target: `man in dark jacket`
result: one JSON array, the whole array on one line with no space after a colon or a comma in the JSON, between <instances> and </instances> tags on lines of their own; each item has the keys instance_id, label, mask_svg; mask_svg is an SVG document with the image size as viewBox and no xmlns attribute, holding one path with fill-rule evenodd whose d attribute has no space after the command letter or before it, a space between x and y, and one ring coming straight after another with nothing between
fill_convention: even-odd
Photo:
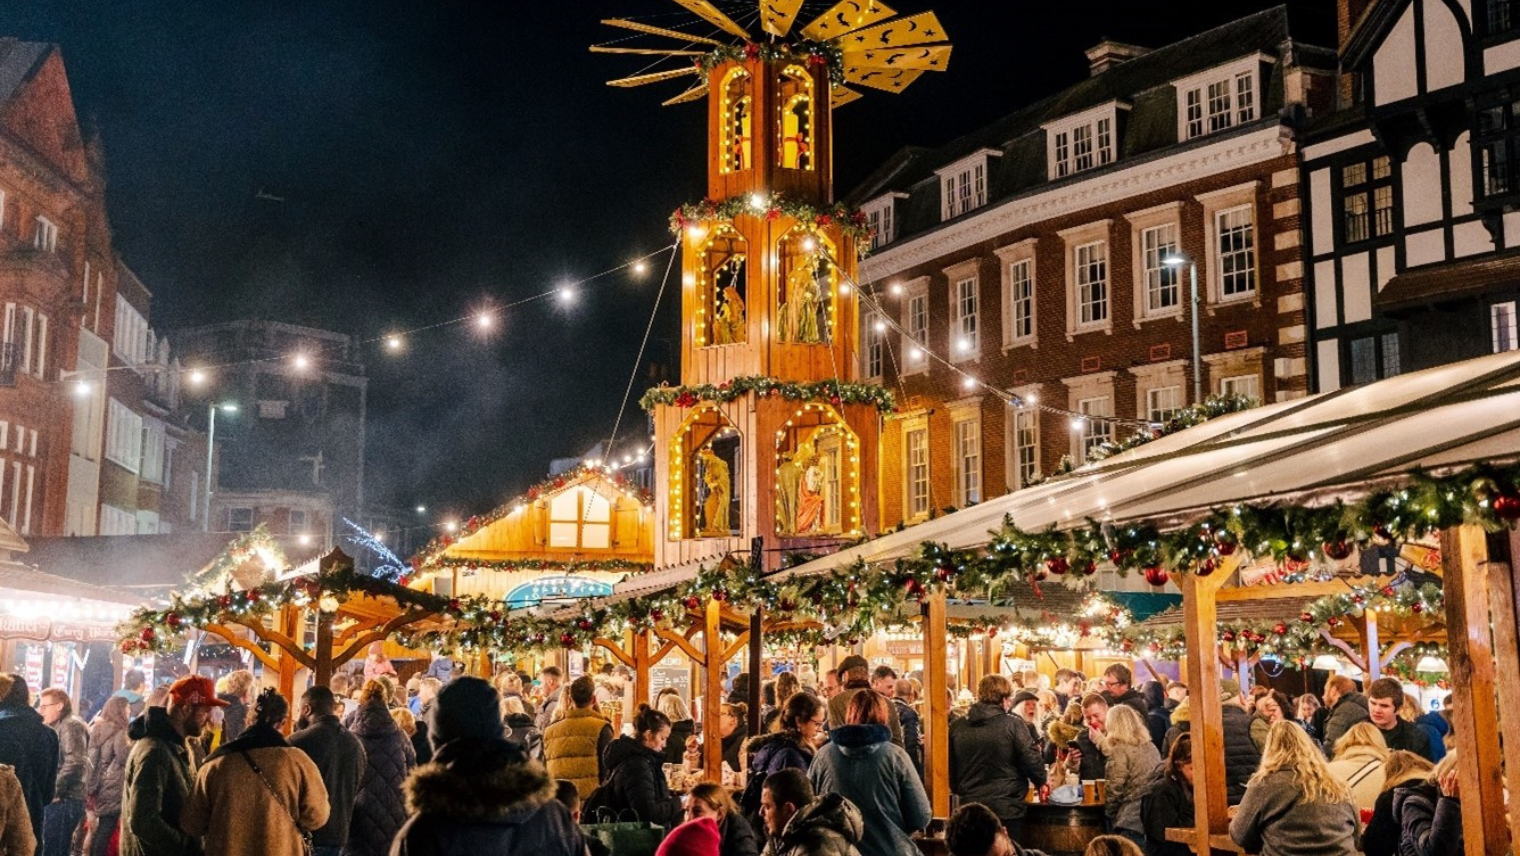
<instances>
[{"instance_id":1,"label":"man in dark jacket","mask_svg":"<svg viewBox=\"0 0 1520 856\"><path fill-rule=\"evenodd\" d=\"M1104 688L1102 693L1110 707L1121 705L1132 707L1144 720L1150 708L1141 693L1132 686L1133 676L1131 670L1122 664L1116 663L1104 670L1102 681Z\"/></svg>"},{"instance_id":2,"label":"man in dark jacket","mask_svg":"<svg viewBox=\"0 0 1520 856\"><path fill-rule=\"evenodd\" d=\"M950 819L946 828L945 842L951 856L1044 856L1043 852L1025 848L1015 841L993 811L985 805L970 803L960 807Z\"/></svg>"},{"instance_id":3,"label":"man in dark jacket","mask_svg":"<svg viewBox=\"0 0 1520 856\"><path fill-rule=\"evenodd\" d=\"M1064 714L1070 701L1080 701L1085 678L1081 673L1071 669L1063 668L1057 670L1052 681L1052 691L1056 694L1058 709L1058 714Z\"/></svg>"},{"instance_id":4,"label":"man in dark jacket","mask_svg":"<svg viewBox=\"0 0 1520 856\"><path fill-rule=\"evenodd\" d=\"M835 729L845 724L845 715L850 702L857 692L874 692L871 686L869 662L863 657L858 655L849 655L841 661L837 673L843 689L827 701L829 729ZM904 736L896 706L889 704L889 727L892 737L892 742L900 746L904 746Z\"/></svg>"},{"instance_id":5,"label":"man in dark jacket","mask_svg":"<svg viewBox=\"0 0 1520 856\"><path fill-rule=\"evenodd\" d=\"M1031 782L1042 787L1046 782L1046 771L1025 722L1009 712L1013 691L1010 681L999 673L982 677L978 687L978 699L965 716L949 726L951 791L965 802L980 802L991 808L1015 840L1021 840L1027 793Z\"/></svg>"},{"instance_id":6,"label":"man in dark jacket","mask_svg":"<svg viewBox=\"0 0 1520 856\"><path fill-rule=\"evenodd\" d=\"M336 713L336 698L329 688L315 685L304 694L299 714L301 727L287 739L290 745L305 752L318 768L330 802L330 811L327 823L312 833L315 856L338 856L347 841L350 822L366 760L362 743L357 736L343 727Z\"/></svg>"},{"instance_id":7,"label":"man in dark jacket","mask_svg":"<svg viewBox=\"0 0 1520 856\"><path fill-rule=\"evenodd\" d=\"M1356 690L1355 682L1343 675L1334 675L1327 681L1323 694L1324 707L1331 712L1325 722L1323 745L1327 755L1333 757L1335 743L1354 725L1369 720L1368 704L1366 698Z\"/></svg>"},{"instance_id":8,"label":"man in dark jacket","mask_svg":"<svg viewBox=\"0 0 1520 856\"><path fill-rule=\"evenodd\" d=\"M1413 723L1402 719L1399 715L1399 710L1405 699L1402 685L1394 678L1382 678L1370 683L1367 695L1367 705L1370 721L1380 730L1389 751L1403 750L1412 752L1434 762L1429 741L1424 731Z\"/></svg>"},{"instance_id":9,"label":"man in dark jacket","mask_svg":"<svg viewBox=\"0 0 1520 856\"><path fill-rule=\"evenodd\" d=\"M1250 736L1251 715L1245 710L1238 682L1231 679L1225 679L1220 682L1221 710L1223 723L1224 751L1228 804L1237 805L1244 796L1247 784L1256 771L1260 763L1260 754Z\"/></svg>"},{"instance_id":10,"label":"man in dark jacket","mask_svg":"<svg viewBox=\"0 0 1520 856\"><path fill-rule=\"evenodd\" d=\"M88 766L88 726L73 712L72 701L62 688L48 688L41 693L39 707L44 723L57 734L61 761L57 771L54 800L44 808L44 833L40 855L45 856L70 856L73 838L85 814L85 779Z\"/></svg>"},{"instance_id":11,"label":"man in dark jacket","mask_svg":"<svg viewBox=\"0 0 1520 856\"><path fill-rule=\"evenodd\" d=\"M1159 681L1148 681L1141 688L1149 709L1145 720L1154 744L1160 752L1165 744L1165 736L1170 727L1171 708L1166 704L1168 700L1164 689Z\"/></svg>"},{"instance_id":12,"label":"man in dark jacket","mask_svg":"<svg viewBox=\"0 0 1520 856\"><path fill-rule=\"evenodd\" d=\"M54 731L44 724L42 717L30 707L29 689L24 677L12 674L0 674L0 764L11 765L20 781L35 838L40 842L43 837L44 807L53 802L60 759L59 740Z\"/></svg>"},{"instance_id":13,"label":"man in dark jacket","mask_svg":"<svg viewBox=\"0 0 1520 856\"><path fill-rule=\"evenodd\" d=\"M761 805L768 839L762 856L857 856L855 847L864 833L863 819L857 807L839 794L828 794L815 800L813 790L805 773L795 768L788 768L767 776L763 785Z\"/></svg>"},{"instance_id":14,"label":"man in dark jacket","mask_svg":"<svg viewBox=\"0 0 1520 856\"><path fill-rule=\"evenodd\" d=\"M555 798L556 785L540 765L527 759L520 745L504 739L497 692L483 679L460 676L440 690L431 712L430 737L436 750L433 761L416 769L406 785L408 806L413 813L395 839L390 856L474 856L487 853L520 853L535 856L584 856L586 841L567 808Z\"/></svg>"},{"instance_id":15,"label":"man in dark jacket","mask_svg":"<svg viewBox=\"0 0 1520 856\"><path fill-rule=\"evenodd\" d=\"M167 707L150 707L129 726L129 736L134 742L124 771L122 812L120 822L121 856L198 856L201 852L200 842L180 829L180 815L194 785L194 771L186 741L199 736L209 720L212 707L225 707L227 703L216 697L213 683L205 676L193 675L178 679L170 688Z\"/></svg>"}]
</instances>

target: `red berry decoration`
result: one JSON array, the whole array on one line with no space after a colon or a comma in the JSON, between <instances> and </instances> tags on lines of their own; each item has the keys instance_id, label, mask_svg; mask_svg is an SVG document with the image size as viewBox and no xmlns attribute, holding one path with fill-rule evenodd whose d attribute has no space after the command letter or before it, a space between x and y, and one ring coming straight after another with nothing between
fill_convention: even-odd
<instances>
[{"instance_id":1,"label":"red berry decoration","mask_svg":"<svg viewBox=\"0 0 1520 856\"><path fill-rule=\"evenodd\" d=\"M217 601L219 606L224 609L230 607L232 600L231 595L223 595L218 597Z\"/></svg>"},{"instance_id":2,"label":"red berry decoration","mask_svg":"<svg viewBox=\"0 0 1520 856\"><path fill-rule=\"evenodd\" d=\"M1214 537L1215 550L1222 556L1230 556L1237 550L1238 542L1234 534L1226 530L1221 529L1215 532Z\"/></svg>"},{"instance_id":3,"label":"red berry decoration","mask_svg":"<svg viewBox=\"0 0 1520 856\"><path fill-rule=\"evenodd\" d=\"M171 612L165 616L165 621L168 626L172 628L177 628L181 626L181 618L177 613Z\"/></svg>"},{"instance_id":4,"label":"red berry decoration","mask_svg":"<svg viewBox=\"0 0 1520 856\"><path fill-rule=\"evenodd\" d=\"M722 588L713 589L712 596L717 602L726 602L728 598L728 593Z\"/></svg>"},{"instance_id":5,"label":"red berry decoration","mask_svg":"<svg viewBox=\"0 0 1520 856\"><path fill-rule=\"evenodd\" d=\"M1198 563L1196 571L1197 575L1201 577L1206 577L1211 575L1217 568L1217 563L1213 557L1207 557Z\"/></svg>"},{"instance_id":6,"label":"red berry decoration","mask_svg":"<svg viewBox=\"0 0 1520 856\"><path fill-rule=\"evenodd\" d=\"M1417 614L1423 612L1423 604L1418 602L1411 605L1411 611Z\"/></svg>"},{"instance_id":7,"label":"red berry decoration","mask_svg":"<svg viewBox=\"0 0 1520 856\"><path fill-rule=\"evenodd\" d=\"M1272 627L1273 633L1280 636L1284 635L1288 632L1288 628L1285 623L1279 622Z\"/></svg>"},{"instance_id":8,"label":"red berry decoration","mask_svg":"<svg viewBox=\"0 0 1520 856\"><path fill-rule=\"evenodd\" d=\"M1349 558L1352 552L1352 546L1343 539L1323 544L1323 550L1326 556L1333 560L1339 561Z\"/></svg>"},{"instance_id":9,"label":"red berry decoration","mask_svg":"<svg viewBox=\"0 0 1520 856\"><path fill-rule=\"evenodd\" d=\"M1504 494L1495 498L1492 503L1495 514L1505 521L1513 522L1520 519L1520 496L1509 494Z\"/></svg>"},{"instance_id":10,"label":"red berry decoration","mask_svg":"<svg viewBox=\"0 0 1520 856\"><path fill-rule=\"evenodd\" d=\"M1391 586L1385 586L1380 592L1386 597L1393 597L1396 593L1395 589Z\"/></svg>"},{"instance_id":11,"label":"red berry decoration","mask_svg":"<svg viewBox=\"0 0 1520 856\"><path fill-rule=\"evenodd\" d=\"M1311 613L1307 612L1303 612L1300 616L1301 621L1305 623L1311 623L1314 621L1314 617Z\"/></svg>"},{"instance_id":12,"label":"red berry decoration","mask_svg":"<svg viewBox=\"0 0 1520 856\"><path fill-rule=\"evenodd\" d=\"M461 608L461 601L458 599L451 599L448 603L447 607L450 612L459 612Z\"/></svg>"},{"instance_id":13,"label":"red berry decoration","mask_svg":"<svg viewBox=\"0 0 1520 856\"><path fill-rule=\"evenodd\" d=\"M1056 556L1046 560L1046 567L1050 574L1057 575L1064 575L1069 569L1069 564L1067 559L1063 556Z\"/></svg>"},{"instance_id":14,"label":"red berry decoration","mask_svg":"<svg viewBox=\"0 0 1520 856\"><path fill-rule=\"evenodd\" d=\"M593 628L593 622L587 618L583 618L578 621L578 627L583 631L591 631Z\"/></svg>"},{"instance_id":15,"label":"red berry decoration","mask_svg":"<svg viewBox=\"0 0 1520 856\"><path fill-rule=\"evenodd\" d=\"M145 642L151 642L155 639L156 633L152 627L146 627L141 631L140 638Z\"/></svg>"},{"instance_id":16,"label":"red berry decoration","mask_svg":"<svg viewBox=\"0 0 1520 856\"><path fill-rule=\"evenodd\" d=\"M575 637L572 633L566 632L561 635L560 640L561 646L567 648L574 647L576 641Z\"/></svg>"},{"instance_id":17,"label":"red berry decoration","mask_svg":"<svg viewBox=\"0 0 1520 856\"><path fill-rule=\"evenodd\" d=\"M1166 584L1170 578L1168 571L1162 567L1158 566L1152 566L1144 569L1143 574L1147 583L1153 586L1161 586Z\"/></svg>"},{"instance_id":18,"label":"red berry decoration","mask_svg":"<svg viewBox=\"0 0 1520 856\"><path fill-rule=\"evenodd\" d=\"M259 601L261 596L259 590L251 590L247 592L247 600L251 603Z\"/></svg>"},{"instance_id":19,"label":"red berry decoration","mask_svg":"<svg viewBox=\"0 0 1520 856\"><path fill-rule=\"evenodd\" d=\"M1224 631L1220 637L1223 642L1232 642L1235 640L1236 636L1232 631Z\"/></svg>"},{"instance_id":20,"label":"red berry decoration","mask_svg":"<svg viewBox=\"0 0 1520 856\"><path fill-rule=\"evenodd\" d=\"M695 596L688 596L683 601L683 606L689 610L695 610L699 608L700 604L700 600Z\"/></svg>"}]
</instances>

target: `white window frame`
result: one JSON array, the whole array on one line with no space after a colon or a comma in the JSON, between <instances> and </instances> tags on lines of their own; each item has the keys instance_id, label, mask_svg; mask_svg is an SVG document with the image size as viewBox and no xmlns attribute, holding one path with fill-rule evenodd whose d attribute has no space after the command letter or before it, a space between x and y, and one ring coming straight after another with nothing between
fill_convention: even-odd
<instances>
[{"instance_id":1,"label":"white window frame","mask_svg":"<svg viewBox=\"0 0 1520 856\"><path fill-rule=\"evenodd\" d=\"M21 361L19 367L21 372L29 374L33 372L34 360L34 330L37 311L29 306L22 306L20 312L21 327L20 334Z\"/></svg>"},{"instance_id":2,"label":"white window frame","mask_svg":"<svg viewBox=\"0 0 1520 856\"><path fill-rule=\"evenodd\" d=\"M926 417L921 416L902 421L902 511L904 520L911 523L928 519L932 508L932 466L930 458L929 425Z\"/></svg>"},{"instance_id":3,"label":"white window frame","mask_svg":"<svg viewBox=\"0 0 1520 856\"><path fill-rule=\"evenodd\" d=\"M58 225L46 217L40 215L36 217L33 240L33 246L37 249L47 252L56 252L58 239Z\"/></svg>"},{"instance_id":4,"label":"white window frame","mask_svg":"<svg viewBox=\"0 0 1520 856\"><path fill-rule=\"evenodd\" d=\"M995 250L1000 262L1002 282L1003 351L1020 346L1038 347L1038 290L1036 282L1036 239L1026 239L1015 244Z\"/></svg>"},{"instance_id":5,"label":"white window frame","mask_svg":"<svg viewBox=\"0 0 1520 856\"><path fill-rule=\"evenodd\" d=\"M115 398L109 398L105 451L105 458L136 474L140 472L142 458L143 418Z\"/></svg>"},{"instance_id":6,"label":"white window frame","mask_svg":"<svg viewBox=\"0 0 1520 856\"><path fill-rule=\"evenodd\" d=\"M906 334L901 341L901 374L905 376L927 372L929 368L929 322L930 314L928 277L921 277L904 285L904 297L902 301L902 317L900 323Z\"/></svg>"},{"instance_id":7,"label":"white window frame","mask_svg":"<svg viewBox=\"0 0 1520 856\"><path fill-rule=\"evenodd\" d=\"M1171 231L1171 252L1181 251L1182 217L1182 202L1174 201L1127 214L1131 232L1132 305L1134 324L1137 329L1149 321L1168 318L1181 318L1186 304L1182 284L1184 272L1181 266L1171 267L1159 264L1168 253L1151 251L1148 241L1165 230ZM1169 307L1153 306L1151 296L1152 285L1163 289L1169 277L1176 296L1176 304Z\"/></svg>"},{"instance_id":8,"label":"white window frame","mask_svg":"<svg viewBox=\"0 0 1520 856\"><path fill-rule=\"evenodd\" d=\"M1109 262L1109 242L1101 239L1073 247L1071 260L1074 295L1076 303L1076 326L1078 330L1107 327L1112 319L1111 280L1111 268Z\"/></svg>"},{"instance_id":9,"label":"white window frame","mask_svg":"<svg viewBox=\"0 0 1520 856\"><path fill-rule=\"evenodd\" d=\"M252 531L255 527L256 514L255 509L249 506L228 506L227 511L228 531L233 532L241 532ZM242 512L246 512L248 517L248 525L246 529L241 529L233 528L237 525L234 521L234 514Z\"/></svg>"},{"instance_id":10,"label":"white window frame","mask_svg":"<svg viewBox=\"0 0 1520 856\"><path fill-rule=\"evenodd\" d=\"M956 505L961 508L984 501L982 439L982 419L978 412L972 411L967 416L958 414L952 417L952 441L953 469L956 485Z\"/></svg>"},{"instance_id":11,"label":"white window frame","mask_svg":"<svg viewBox=\"0 0 1520 856\"><path fill-rule=\"evenodd\" d=\"M145 481L161 485L165 483L164 452L166 440L165 424L154 418L144 418L142 432L142 449L139 475Z\"/></svg>"},{"instance_id":12,"label":"white window frame","mask_svg":"<svg viewBox=\"0 0 1520 856\"><path fill-rule=\"evenodd\" d=\"M1065 245L1064 273L1066 282L1066 337L1071 342L1077 334L1097 331L1112 332L1113 304L1113 260L1111 254L1110 228L1112 221L1106 219L1058 232ZM1099 282L1088 279L1078 268L1079 259L1099 250L1102 254L1104 275L1102 281L1107 314L1099 320L1082 321L1082 288ZM1095 245L1101 245L1100 251Z\"/></svg>"},{"instance_id":13,"label":"white window frame","mask_svg":"<svg viewBox=\"0 0 1520 856\"><path fill-rule=\"evenodd\" d=\"M1120 110L1127 111L1129 106L1114 100L1085 111L1043 125L1047 143L1047 176L1051 181L1114 163L1118 160L1117 135Z\"/></svg>"},{"instance_id":14,"label":"white window frame","mask_svg":"<svg viewBox=\"0 0 1520 856\"><path fill-rule=\"evenodd\" d=\"M989 185L990 177L989 158L1002 156L1001 149L983 148L935 171L940 180L942 221L947 221L985 206L989 199Z\"/></svg>"},{"instance_id":15,"label":"white window frame","mask_svg":"<svg viewBox=\"0 0 1520 856\"><path fill-rule=\"evenodd\" d=\"M864 204L861 209L865 215L868 227L871 229L870 248L874 250L892 242L896 238L895 206L898 199L908 198L908 194L892 192Z\"/></svg>"},{"instance_id":16,"label":"white window frame","mask_svg":"<svg viewBox=\"0 0 1520 856\"><path fill-rule=\"evenodd\" d=\"M1088 462L1090 449L1115 440L1113 397L1111 393L1078 400L1075 412L1083 415L1080 429L1074 433L1074 452L1073 457L1080 465Z\"/></svg>"},{"instance_id":17,"label":"white window frame","mask_svg":"<svg viewBox=\"0 0 1520 856\"><path fill-rule=\"evenodd\" d=\"M1016 490L1031 486L1042 476L1041 463L1040 410L1037 405L1027 404L1014 409L1007 417L1008 436L1008 480L1011 487ZM1026 402L1034 392L1016 393ZM1025 464L1026 451L1031 459L1026 472Z\"/></svg>"},{"instance_id":18,"label":"white window frame","mask_svg":"<svg viewBox=\"0 0 1520 856\"><path fill-rule=\"evenodd\" d=\"M136 534L137 526L137 518L135 513L103 502L100 507L100 516L98 532L102 536L116 536Z\"/></svg>"},{"instance_id":19,"label":"white window frame","mask_svg":"<svg viewBox=\"0 0 1520 856\"><path fill-rule=\"evenodd\" d=\"M951 362L956 363L979 360L981 355L982 333L980 290L979 259L972 259L944 269L949 286L947 291L949 302L948 350Z\"/></svg>"},{"instance_id":20,"label":"white window frame","mask_svg":"<svg viewBox=\"0 0 1520 856\"><path fill-rule=\"evenodd\" d=\"M1520 322L1517 322L1517 302L1512 300L1490 305L1491 338L1493 353L1500 353L1520 349Z\"/></svg>"},{"instance_id":21,"label":"white window frame","mask_svg":"<svg viewBox=\"0 0 1520 856\"><path fill-rule=\"evenodd\" d=\"M129 367L138 368L150 360L148 345L149 329L146 317L132 304L119 296L116 301L115 324L113 335L112 349Z\"/></svg>"},{"instance_id":22,"label":"white window frame","mask_svg":"<svg viewBox=\"0 0 1520 856\"><path fill-rule=\"evenodd\" d=\"M862 376L871 379L879 379L883 376L887 341L887 330L878 328L884 327L884 318L880 312L872 310L862 315L862 326L861 337L864 343L861 350L862 360Z\"/></svg>"},{"instance_id":23,"label":"white window frame","mask_svg":"<svg viewBox=\"0 0 1520 856\"><path fill-rule=\"evenodd\" d=\"M287 511L288 517L288 524L290 529L293 534L302 534L308 532L310 524L310 517L308 511L304 509L291 509Z\"/></svg>"},{"instance_id":24,"label":"white window frame","mask_svg":"<svg viewBox=\"0 0 1520 856\"><path fill-rule=\"evenodd\" d=\"M32 367L34 376L40 380L44 380L46 375L49 332L49 318L47 314L39 312L37 316L36 352Z\"/></svg>"},{"instance_id":25,"label":"white window frame","mask_svg":"<svg viewBox=\"0 0 1520 856\"><path fill-rule=\"evenodd\" d=\"M0 188L0 229L4 228L6 224L6 203L8 198L6 191Z\"/></svg>"},{"instance_id":26,"label":"white window frame","mask_svg":"<svg viewBox=\"0 0 1520 856\"><path fill-rule=\"evenodd\" d=\"M1249 374L1221 377L1218 386L1218 394L1223 395L1237 394L1256 399L1258 402L1262 401L1261 390L1261 376L1258 372Z\"/></svg>"},{"instance_id":27,"label":"white window frame","mask_svg":"<svg viewBox=\"0 0 1520 856\"><path fill-rule=\"evenodd\" d=\"M1199 195L1195 198L1203 206L1206 244L1207 249L1200 273L1207 283L1207 301L1212 304L1251 303L1261 306L1263 238L1260 229L1262 224L1257 203L1261 182L1251 181L1239 185ZM1238 213L1244 209L1249 209L1251 239L1250 243L1252 288L1248 291L1226 296L1224 290L1223 253L1220 245L1223 216Z\"/></svg>"},{"instance_id":28,"label":"white window frame","mask_svg":"<svg viewBox=\"0 0 1520 856\"><path fill-rule=\"evenodd\" d=\"M1255 121L1261 117L1261 85L1265 64L1273 62L1273 58L1261 53L1254 54L1172 81L1177 97L1177 139L1185 142ZM1211 87L1220 87L1211 92Z\"/></svg>"},{"instance_id":29,"label":"white window frame","mask_svg":"<svg viewBox=\"0 0 1520 856\"><path fill-rule=\"evenodd\" d=\"M1173 384L1149 388L1144 391L1143 417L1145 421L1156 423L1164 423L1185 407L1181 384Z\"/></svg>"}]
</instances>

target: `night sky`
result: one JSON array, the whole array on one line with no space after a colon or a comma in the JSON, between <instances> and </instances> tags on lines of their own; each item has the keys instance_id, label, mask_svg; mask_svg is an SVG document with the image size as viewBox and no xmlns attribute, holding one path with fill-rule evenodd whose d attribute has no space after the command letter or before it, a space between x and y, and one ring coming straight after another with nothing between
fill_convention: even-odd
<instances>
[{"instance_id":1,"label":"night sky","mask_svg":"<svg viewBox=\"0 0 1520 856\"><path fill-rule=\"evenodd\" d=\"M153 291L152 324L158 330L251 317L322 327L365 338L454 319L598 273L669 245L668 211L705 192L705 112L700 102L667 109L658 103L682 90L685 79L624 91L604 82L640 70L642 57L590 55L585 48L623 36L598 20L625 16L675 28L695 19L673 3L654 0L525 3L520 0L133 0L6 0L0 7L0 35L61 44L81 121L104 141L115 248ZM462 325L413 335L399 358L369 345L369 498L405 507L424 502L441 515L486 510L542 477L550 458L577 455L610 432L665 267L663 255L643 280L619 274L585 286L571 308L550 300L513 310L488 341ZM938 146L1087 75L1084 51L1104 36L1155 47L1274 4L1260 0L1101 0L1079 4L1014 0L906 0L893 5L903 14L935 9L956 47L948 74L926 74L902 96L876 92L838 112L834 163L840 196L902 145ZM670 363L678 331L678 276L662 303L649 358ZM1298 31L1333 38L1333 1L1291 3ZM636 442L646 428L636 400L648 383L639 378L618 436ZM828 7L808 2L801 22Z\"/></svg>"}]
</instances>

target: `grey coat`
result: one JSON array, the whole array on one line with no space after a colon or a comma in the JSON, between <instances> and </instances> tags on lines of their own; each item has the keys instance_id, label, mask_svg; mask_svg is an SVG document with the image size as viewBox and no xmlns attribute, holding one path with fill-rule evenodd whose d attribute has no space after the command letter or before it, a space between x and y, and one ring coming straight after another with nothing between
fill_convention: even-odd
<instances>
[{"instance_id":1,"label":"grey coat","mask_svg":"<svg viewBox=\"0 0 1520 856\"><path fill-rule=\"evenodd\" d=\"M58 736L60 761L56 776L55 800L84 800L87 773L89 768L89 729L82 719L72 714L60 719L51 726Z\"/></svg>"},{"instance_id":2,"label":"grey coat","mask_svg":"<svg viewBox=\"0 0 1520 856\"><path fill-rule=\"evenodd\" d=\"M315 717L308 727L295 732L288 739L290 745L305 752L316 765L330 801L330 812L326 824L312 832L313 845L327 847L341 847L346 844L361 777L366 766L366 754L360 739L342 727L336 715Z\"/></svg>"},{"instance_id":3,"label":"grey coat","mask_svg":"<svg viewBox=\"0 0 1520 856\"><path fill-rule=\"evenodd\" d=\"M859 856L853 844L860 841L864 828L861 813L850 801L836 794L826 794L800 810L788 821L780 836L770 838L763 852L764 856Z\"/></svg>"},{"instance_id":4,"label":"grey coat","mask_svg":"<svg viewBox=\"0 0 1520 856\"><path fill-rule=\"evenodd\" d=\"M86 798L93 801L93 811L98 816L111 816L120 814L125 767L130 748L126 725L119 725L104 719L97 719L90 729L88 758L89 762L85 785Z\"/></svg>"},{"instance_id":5,"label":"grey coat","mask_svg":"<svg viewBox=\"0 0 1520 856\"><path fill-rule=\"evenodd\" d=\"M1306 802L1292 770L1280 770L1252 780L1230 826L1230 837L1247 852L1261 856L1357 856L1358 810L1350 801L1339 803Z\"/></svg>"},{"instance_id":6,"label":"grey coat","mask_svg":"<svg viewBox=\"0 0 1520 856\"><path fill-rule=\"evenodd\" d=\"M1356 724L1370 720L1367 701L1361 692L1348 692L1339 699L1327 718L1324 730L1323 746L1328 756L1333 756L1336 742Z\"/></svg>"},{"instance_id":7,"label":"grey coat","mask_svg":"<svg viewBox=\"0 0 1520 856\"><path fill-rule=\"evenodd\" d=\"M1143 833L1144 825L1141 813L1141 800L1160 779L1162 771L1161 757L1154 744L1148 741L1141 744L1122 744L1110 741L1106 768L1107 776L1105 812L1112 829Z\"/></svg>"},{"instance_id":8,"label":"grey coat","mask_svg":"<svg viewBox=\"0 0 1520 856\"><path fill-rule=\"evenodd\" d=\"M925 790L904 749L890 742L890 730L884 725L845 725L831 730L832 742L819 751L809 768L808 776L816 794L837 793L856 805L866 825L858 848L862 856L920 856L920 852L908 835L926 828L932 818L931 809Z\"/></svg>"}]
</instances>

